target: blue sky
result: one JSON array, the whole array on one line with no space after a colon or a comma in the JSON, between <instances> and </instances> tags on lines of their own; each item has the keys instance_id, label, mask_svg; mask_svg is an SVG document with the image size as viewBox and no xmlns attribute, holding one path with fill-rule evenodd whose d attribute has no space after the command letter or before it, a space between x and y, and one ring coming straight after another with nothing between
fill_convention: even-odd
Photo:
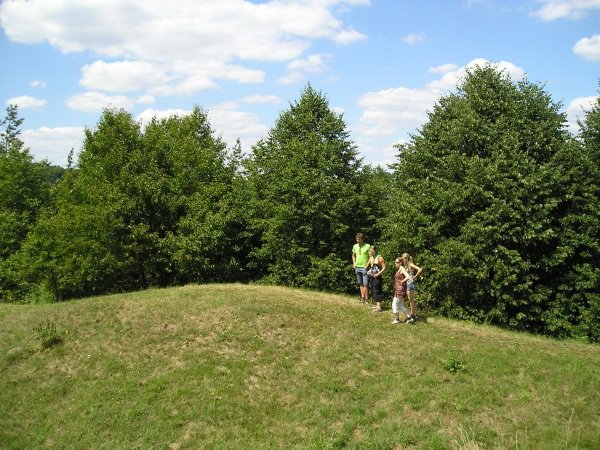
<instances>
[{"instance_id":1,"label":"blue sky","mask_svg":"<svg viewBox=\"0 0 600 450\"><path fill-rule=\"evenodd\" d=\"M70 149L80 152L84 129L95 127L105 106L123 107L144 124L151 117L187 113L197 104L207 111L213 129L232 145L239 137L246 152L273 127L280 113L298 98L308 82L326 95L332 108L343 115L351 135L365 163L386 165L395 161L394 143L405 142L427 119L427 115L441 96L452 92L468 67L489 62L506 71L515 81L524 78L543 85L568 116L568 127L576 133L576 117L598 97L600 74L600 0L192 0L169 2L162 0L3 0L0 4L2 78L0 99L5 105L17 103L23 122L21 137L36 159L65 166Z\"/></svg>"}]
</instances>

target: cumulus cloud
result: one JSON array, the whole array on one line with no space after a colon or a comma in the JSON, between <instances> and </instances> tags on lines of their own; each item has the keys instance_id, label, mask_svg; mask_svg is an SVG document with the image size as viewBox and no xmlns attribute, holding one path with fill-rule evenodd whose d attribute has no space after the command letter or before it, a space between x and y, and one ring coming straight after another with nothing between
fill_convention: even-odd
<instances>
[{"instance_id":1,"label":"cumulus cloud","mask_svg":"<svg viewBox=\"0 0 600 450\"><path fill-rule=\"evenodd\" d=\"M468 70L473 70L478 66L483 67L487 64L492 64L498 69L509 75L513 81L519 81L525 77L525 71L519 67L510 62L504 61L492 62L478 57L463 67L445 72L440 79L430 82L427 87L434 90L445 91L454 89L461 79L465 77Z\"/></svg>"},{"instance_id":2,"label":"cumulus cloud","mask_svg":"<svg viewBox=\"0 0 600 450\"><path fill-rule=\"evenodd\" d=\"M129 97L120 95L116 96L112 96L97 92L88 92L70 97L65 103L70 108L77 111L88 112L100 112L105 108L109 107L122 108L129 110L134 106L135 102Z\"/></svg>"},{"instance_id":3,"label":"cumulus cloud","mask_svg":"<svg viewBox=\"0 0 600 450\"><path fill-rule=\"evenodd\" d=\"M533 12L533 15L544 21L551 21L564 18L574 20L580 19L589 13L596 10L600 10L600 0L538 0L542 5L540 8Z\"/></svg>"},{"instance_id":4,"label":"cumulus cloud","mask_svg":"<svg viewBox=\"0 0 600 450\"><path fill-rule=\"evenodd\" d=\"M367 36L363 34L358 32L352 28L347 29L342 31L336 34L332 39L339 44L346 45L354 42L366 40Z\"/></svg>"},{"instance_id":5,"label":"cumulus cloud","mask_svg":"<svg viewBox=\"0 0 600 450\"><path fill-rule=\"evenodd\" d=\"M173 109L159 110L150 108L145 110L137 116L137 120L144 126L151 122L154 117L159 120L168 118L172 116L185 116L191 114L192 111L180 109Z\"/></svg>"},{"instance_id":6,"label":"cumulus cloud","mask_svg":"<svg viewBox=\"0 0 600 450\"><path fill-rule=\"evenodd\" d=\"M600 62L600 33L589 38L583 38L577 42L575 46L573 47L573 51L579 56L585 59L595 62Z\"/></svg>"},{"instance_id":7,"label":"cumulus cloud","mask_svg":"<svg viewBox=\"0 0 600 450\"><path fill-rule=\"evenodd\" d=\"M224 141L231 147L235 144L239 137L243 149L246 151L260 139L266 136L268 131L268 127L261 123L260 118L255 114L228 108L218 108L212 107L208 109L208 117L213 128L219 131Z\"/></svg>"},{"instance_id":8,"label":"cumulus cloud","mask_svg":"<svg viewBox=\"0 0 600 450\"><path fill-rule=\"evenodd\" d=\"M357 127L355 131L357 136L356 140L365 156L366 161L383 161L391 160L397 153L393 145L406 139L427 121L427 113L432 110L435 104L444 93L454 90L469 69L479 66L484 66L490 62L483 59L476 59L464 66L459 68L452 64L447 64L430 69L428 72L442 74L440 78L429 83L425 87L411 88L401 86L367 93L359 97L358 104L363 110ZM508 73L513 80L517 81L525 76L524 70L509 62L504 61L497 63L489 63Z\"/></svg>"},{"instance_id":9,"label":"cumulus cloud","mask_svg":"<svg viewBox=\"0 0 600 450\"><path fill-rule=\"evenodd\" d=\"M30 82L30 86L35 87L33 88L45 89L46 87L46 83L42 81L38 80L34 80Z\"/></svg>"},{"instance_id":10,"label":"cumulus cloud","mask_svg":"<svg viewBox=\"0 0 600 450\"><path fill-rule=\"evenodd\" d=\"M218 79L233 80L241 82L263 82L265 73L246 67L253 61L265 61L286 62L301 59L313 40L322 39L346 45L366 37L337 17L346 8L370 4L365 0L274 0L257 3L246 0L180 0L174 4L158 0L147 0L143 2L128 2L109 0L99 3L74 0L30 0L26 1L7 1L0 3L0 21L8 38L13 41L27 44L46 42L64 53L85 52L112 59L111 63L99 61L83 68L81 84L92 91L123 93L151 87L150 95L185 94L199 90L214 88Z\"/></svg>"},{"instance_id":11,"label":"cumulus cloud","mask_svg":"<svg viewBox=\"0 0 600 450\"><path fill-rule=\"evenodd\" d=\"M46 105L47 101L44 99L38 99L34 97L28 96L20 96L11 98L6 101L6 105L16 105L22 109L41 109Z\"/></svg>"},{"instance_id":12,"label":"cumulus cloud","mask_svg":"<svg viewBox=\"0 0 600 450\"><path fill-rule=\"evenodd\" d=\"M53 128L44 127L36 129L27 129L22 131L21 138L24 143L30 150L35 159L39 161L43 160L47 160L52 164L66 167L69 153L73 149L75 154L78 154L82 146L84 137L84 128L80 127L65 127Z\"/></svg>"},{"instance_id":13,"label":"cumulus cloud","mask_svg":"<svg viewBox=\"0 0 600 450\"><path fill-rule=\"evenodd\" d=\"M429 68L428 71L429 73L438 74L443 74L456 71L458 68L456 64L445 64L441 65Z\"/></svg>"},{"instance_id":14,"label":"cumulus cloud","mask_svg":"<svg viewBox=\"0 0 600 450\"><path fill-rule=\"evenodd\" d=\"M246 96L241 99L242 102L250 104L276 104L281 102L281 98L277 96L273 95L263 95L255 94L253 95Z\"/></svg>"},{"instance_id":15,"label":"cumulus cloud","mask_svg":"<svg viewBox=\"0 0 600 450\"><path fill-rule=\"evenodd\" d=\"M207 109L207 115L212 128L217 131L217 136L221 137L228 146L233 147L239 138L244 149L248 149L267 134L268 130L267 126L263 125L257 115L239 110L239 104L236 102L225 102L220 104L214 105ZM173 116L183 116L191 114L192 111L180 109L169 109L165 110L147 109L137 116L137 120L144 126L148 124L153 118L160 119L167 118Z\"/></svg>"},{"instance_id":16,"label":"cumulus cloud","mask_svg":"<svg viewBox=\"0 0 600 450\"><path fill-rule=\"evenodd\" d=\"M140 61L127 61L108 63L101 61L95 61L93 64L83 66L80 84L90 90L121 93L137 91L151 86L163 84L169 81L169 77L164 72L159 65Z\"/></svg>"},{"instance_id":17,"label":"cumulus cloud","mask_svg":"<svg viewBox=\"0 0 600 450\"><path fill-rule=\"evenodd\" d=\"M579 97L571 101L566 109L568 126L571 132L576 133L579 131L578 119L582 119L587 111L589 111L597 104L598 100L598 96L591 96L589 97Z\"/></svg>"},{"instance_id":18,"label":"cumulus cloud","mask_svg":"<svg viewBox=\"0 0 600 450\"><path fill-rule=\"evenodd\" d=\"M278 80L281 84L293 84L305 80L308 74L314 74L323 72L329 70L327 62L331 57L331 55L325 54L313 54L304 59L298 59L291 62L287 65L289 72Z\"/></svg>"}]
</instances>

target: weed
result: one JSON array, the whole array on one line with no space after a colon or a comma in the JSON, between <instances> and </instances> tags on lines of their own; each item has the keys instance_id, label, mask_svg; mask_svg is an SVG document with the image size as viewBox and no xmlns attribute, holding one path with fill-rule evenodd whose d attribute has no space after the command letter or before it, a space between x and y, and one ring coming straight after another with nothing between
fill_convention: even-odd
<instances>
[{"instance_id":1,"label":"weed","mask_svg":"<svg viewBox=\"0 0 600 450\"><path fill-rule=\"evenodd\" d=\"M55 322L48 322L45 324L43 324L33 330L33 331L37 333L37 338L40 344L41 350L45 350L50 348L63 342L63 338L57 333L56 326Z\"/></svg>"},{"instance_id":2,"label":"weed","mask_svg":"<svg viewBox=\"0 0 600 450\"><path fill-rule=\"evenodd\" d=\"M444 369L452 373L457 373L466 370L466 366L457 355L452 355L443 363Z\"/></svg>"}]
</instances>

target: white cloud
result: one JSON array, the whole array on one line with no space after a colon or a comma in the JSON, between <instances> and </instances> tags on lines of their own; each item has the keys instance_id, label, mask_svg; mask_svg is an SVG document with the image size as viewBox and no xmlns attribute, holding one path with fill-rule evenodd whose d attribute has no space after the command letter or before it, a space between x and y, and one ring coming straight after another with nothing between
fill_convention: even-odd
<instances>
[{"instance_id":1,"label":"white cloud","mask_svg":"<svg viewBox=\"0 0 600 450\"><path fill-rule=\"evenodd\" d=\"M231 147L235 144L237 139L239 138L243 148L246 151L260 139L266 136L268 131L268 127L262 124L258 116L251 113L231 109L215 108L208 108L208 116L212 127L221 133L223 140Z\"/></svg>"},{"instance_id":2,"label":"white cloud","mask_svg":"<svg viewBox=\"0 0 600 450\"><path fill-rule=\"evenodd\" d=\"M146 0L142 2L124 2L120 0L107 0L100 2L73 0L30 0L26 1L5 1L0 3L0 21L8 38L19 43L37 43L45 41L62 52L85 52L110 58L118 62L107 63L99 61L83 68L82 85L91 90L105 92L122 93L150 87L151 95L183 94L215 87L217 79L258 83L264 81L265 73L245 67L244 61L267 61L284 62L301 59L313 40L324 39L343 44L353 43L366 37L338 18L345 8L370 4L365 0L274 0L257 3L247 0L178 0L176 4L158 0Z\"/></svg>"},{"instance_id":3,"label":"white cloud","mask_svg":"<svg viewBox=\"0 0 600 450\"><path fill-rule=\"evenodd\" d=\"M573 20L577 20L582 18L589 12L596 10L600 10L600 0L539 0L537 1L543 5L540 8L533 12L533 15L545 21L551 21L564 18Z\"/></svg>"},{"instance_id":4,"label":"white cloud","mask_svg":"<svg viewBox=\"0 0 600 450\"><path fill-rule=\"evenodd\" d=\"M513 81L517 81L523 79L526 71L510 62L505 61L495 62L491 62L482 58L478 58L473 60L465 66L453 71L445 72L441 79L430 82L427 86L428 88L442 91L454 89L460 81L465 77L467 70L471 70L478 66L482 67L487 64L491 64L500 70L508 74Z\"/></svg>"},{"instance_id":5,"label":"white cloud","mask_svg":"<svg viewBox=\"0 0 600 450\"><path fill-rule=\"evenodd\" d=\"M589 97L580 97L575 99L570 102L566 110L567 116L567 120L569 128L571 132L576 133L579 131L579 127L577 123L577 119L581 119L585 116L585 112L590 110L597 104L598 100L598 96L591 96Z\"/></svg>"},{"instance_id":6,"label":"white cloud","mask_svg":"<svg viewBox=\"0 0 600 450\"><path fill-rule=\"evenodd\" d=\"M137 117L137 121L141 122L143 126L147 125L154 117L158 120L164 119L168 118L172 116L185 116L190 114L193 112L188 110L178 109L157 110L155 109L147 109L140 113Z\"/></svg>"},{"instance_id":7,"label":"white cloud","mask_svg":"<svg viewBox=\"0 0 600 450\"><path fill-rule=\"evenodd\" d=\"M577 42L575 46L573 47L573 51L579 56L585 59L595 62L600 62L600 34L596 34L589 38L583 38Z\"/></svg>"},{"instance_id":8,"label":"white cloud","mask_svg":"<svg viewBox=\"0 0 600 450\"><path fill-rule=\"evenodd\" d=\"M28 96L20 96L11 98L6 101L6 105L16 105L22 109L40 109L44 107L48 102L44 99L38 99L34 97Z\"/></svg>"},{"instance_id":9,"label":"white cloud","mask_svg":"<svg viewBox=\"0 0 600 450\"><path fill-rule=\"evenodd\" d=\"M344 45L349 44L355 42L366 40L367 36L363 34L358 32L352 28L350 28L337 33L333 38L333 40L338 43Z\"/></svg>"},{"instance_id":10,"label":"white cloud","mask_svg":"<svg viewBox=\"0 0 600 450\"><path fill-rule=\"evenodd\" d=\"M281 98L277 96L273 95L263 95L255 94L253 95L246 96L241 99L242 102L250 104L276 104L281 102Z\"/></svg>"},{"instance_id":11,"label":"white cloud","mask_svg":"<svg viewBox=\"0 0 600 450\"><path fill-rule=\"evenodd\" d=\"M453 91L466 74L467 69L471 69L477 66L484 66L488 61L481 59L476 59L459 69L454 65L448 64L431 69L430 72L442 74L441 78L431 82L420 88L409 88L401 86L373 92L366 93L359 98L358 103L363 110L356 131L356 140L365 156L366 162L375 161L379 162L392 160L397 153L393 145L406 139L426 122L428 117L427 112L432 110L435 104L445 92ZM507 72L513 80L517 81L525 75L524 70L509 62L503 61L492 65Z\"/></svg>"},{"instance_id":12,"label":"white cloud","mask_svg":"<svg viewBox=\"0 0 600 450\"><path fill-rule=\"evenodd\" d=\"M402 41L407 44L412 45L419 43L424 42L426 38L425 34L421 33L419 34L411 34L407 35L402 38Z\"/></svg>"},{"instance_id":13,"label":"white cloud","mask_svg":"<svg viewBox=\"0 0 600 450\"><path fill-rule=\"evenodd\" d=\"M235 102L225 102L217 105L213 105L207 109L207 115L211 126L230 148L235 144L238 137L246 151L255 143L266 135L268 131L267 126L263 125L257 115L250 113L238 110L239 104ZM145 126L155 117L159 120L173 116L183 116L191 114L191 111L179 109L158 110L154 109L147 109L137 116L137 120Z\"/></svg>"},{"instance_id":14,"label":"white cloud","mask_svg":"<svg viewBox=\"0 0 600 450\"><path fill-rule=\"evenodd\" d=\"M293 84L305 80L308 74L312 74L321 73L328 70L327 62L331 57L331 55L325 54L313 54L308 56L308 58L295 60L291 62L287 65L289 72L278 80L281 84Z\"/></svg>"},{"instance_id":15,"label":"white cloud","mask_svg":"<svg viewBox=\"0 0 600 450\"><path fill-rule=\"evenodd\" d=\"M360 134L370 136L392 135L397 134L399 129L406 130L412 129L424 123L427 117L427 110L432 107L435 102L439 97L439 92L428 88L414 89L403 87L397 87L379 91L366 93L359 98L358 103L363 110L358 130Z\"/></svg>"},{"instance_id":16,"label":"white cloud","mask_svg":"<svg viewBox=\"0 0 600 450\"><path fill-rule=\"evenodd\" d=\"M169 78L157 64L148 63L139 61L125 61L109 63L102 61L95 61L93 64L82 66L82 78L79 83L88 89L98 91L121 93L137 91L145 88L151 86L163 84L169 81Z\"/></svg>"},{"instance_id":17,"label":"white cloud","mask_svg":"<svg viewBox=\"0 0 600 450\"><path fill-rule=\"evenodd\" d=\"M73 148L75 154L78 154L82 146L84 137L84 128L80 127L67 127L53 128L43 127L36 129L29 129L23 130L21 137L26 147L28 147L36 160L42 160L46 159L52 164L66 167L68 155Z\"/></svg>"},{"instance_id":18,"label":"white cloud","mask_svg":"<svg viewBox=\"0 0 600 450\"><path fill-rule=\"evenodd\" d=\"M445 64L441 65L429 68L428 71L429 73L438 74L443 74L456 71L459 68L454 64Z\"/></svg>"},{"instance_id":19,"label":"white cloud","mask_svg":"<svg viewBox=\"0 0 600 450\"><path fill-rule=\"evenodd\" d=\"M46 87L46 83L42 81L38 80L34 80L30 82L30 86L35 87L33 88L45 89Z\"/></svg>"},{"instance_id":20,"label":"white cloud","mask_svg":"<svg viewBox=\"0 0 600 450\"><path fill-rule=\"evenodd\" d=\"M154 97L150 95L141 95L143 96L139 96L136 100L136 103L141 104L152 104L156 101Z\"/></svg>"},{"instance_id":21,"label":"white cloud","mask_svg":"<svg viewBox=\"0 0 600 450\"><path fill-rule=\"evenodd\" d=\"M131 109L135 103L133 100L125 96L110 96L102 93L94 92L88 92L83 94L79 94L71 97L65 102L68 107L76 111L91 112L101 112L104 108L109 107L123 108L127 110Z\"/></svg>"}]
</instances>

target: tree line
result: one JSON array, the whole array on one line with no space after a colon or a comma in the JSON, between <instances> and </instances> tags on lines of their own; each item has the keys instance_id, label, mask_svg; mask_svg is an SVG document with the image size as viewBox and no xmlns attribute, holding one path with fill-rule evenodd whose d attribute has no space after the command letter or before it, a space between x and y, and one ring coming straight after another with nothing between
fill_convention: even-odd
<instances>
[{"instance_id":1,"label":"tree line","mask_svg":"<svg viewBox=\"0 0 600 450\"><path fill-rule=\"evenodd\" d=\"M268 134L244 154L239 142L230 149L211 127L206 112L197 106L190 115L155 119L143 127L125 110L106 109L94 129L87 129L78 159L59 174L45 162L35 162L18 135L21 123L15 106L7 108L0 153L0 290L2 301L21 302L58 301L110 293L193 283L230 282L257 282L344 293L356 292L350 249L359 230L390 260L402 252L411 252L425 269L419 292L420 304L437 314L560 337L576 337L600 342L600 193L600 99L583 117L577 137L568 132L565 115L541 85L524 80L514 83L507 74L490 65L470 70L454 92L442 97L428 114L428 121L398 148L397 160L388 170L363 164L342 116L331 109L324 94L307 85L297 100L281 113Z\"/></svg>"}]
</instances>

